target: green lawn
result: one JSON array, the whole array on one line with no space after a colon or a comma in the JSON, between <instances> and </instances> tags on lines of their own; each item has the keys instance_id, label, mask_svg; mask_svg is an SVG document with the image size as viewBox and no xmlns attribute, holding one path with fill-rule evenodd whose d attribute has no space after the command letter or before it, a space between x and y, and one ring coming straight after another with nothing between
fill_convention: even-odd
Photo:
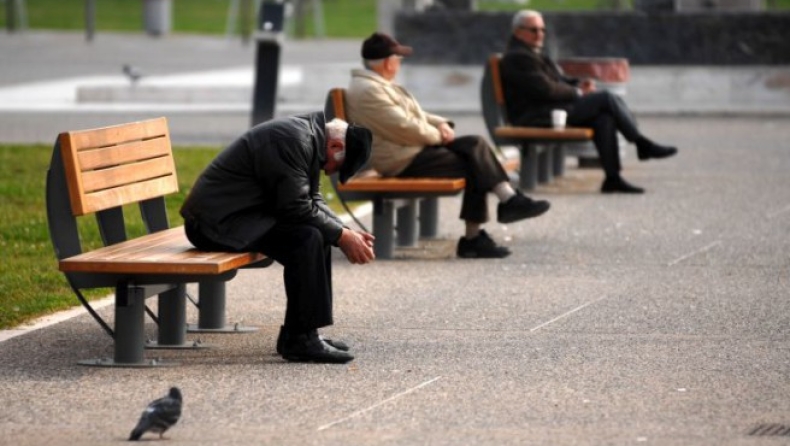
<instances>
[{"instance_id":1,"label":"green lawn","mask_svg":"<svg viewBox=\"0 0 790 446\"><path fill-rule=\"evenodd\" d=\"M365 37L376 27L376 0L323 0L324 25L327 37ZM222 34L226 32L231 0L172 0L173 32ZM85 29L85 7L87 0L24 0L26 7L28 27L32 29L47 29L80 30ZM139 0L94 0L96 7L96 28L100 31L143 31L143 2ZM494 10L511 11L527 7L543 11L630 8L631 0L532 0L525 4L504 0L477 0L478 10ZM244 5L254 5L257 0L238 0L240 12L238 17L242 17L252 24L254 17ZM790 9L790 0L766 0L769 9ZM310 8L306 8L304 35L310 36L314 35ZM0 27L6 28L6 6L0 13ZM237 33L244 28L241 23L236 23L235 28ZM312 2L304 0L307 6ZM292 32L296 27L291 23Z\"/></svg>"},{"instance_id":2,"label":"green lawn","mask_svg":"<svg viewBox=\"0 0 790 446\"><path fill-rule=\"evenodd\" d=\"M52 146L0 145L0 230L0 251L4 257L0 271L0 292L2 299L0 306L0 329L12 327L37 316L68 308L78 304L63 275L58 271L55 255L50 241L45 210L45 181L52 151ZM184 224L177 211L196 177L218 152L219 148L174 148L174 155L178 170L180 192L170 196L166 199L171 227ZM89 216L80 222L82 239L91 246L100 246L100 238ZM145 232L140 224L134 224L128 233L132 236ZM126 209L130 223L139 215L134 207ZM92 293L93 297L110 294L113 290L105 289ZM327 195L328 201L334 209L339 210L339 205ZM322 186L326 192L332 189L325 177Z\"/></svg>"}]
</instances>

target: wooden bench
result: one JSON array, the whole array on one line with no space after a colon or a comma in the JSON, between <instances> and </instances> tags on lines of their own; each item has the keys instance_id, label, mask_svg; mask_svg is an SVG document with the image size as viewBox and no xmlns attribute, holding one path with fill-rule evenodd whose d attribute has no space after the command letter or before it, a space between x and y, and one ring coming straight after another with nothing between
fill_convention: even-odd
<instances>
[{"instance_id":1,"label":"wooden bench","mask_svg":"<svg viewBox=\"0 0 790 446\"><path fill-rule=\"evenodd\" d=\"M552 177L563 175L566 143L588 141L593 138L593 130L589 128L568 127L561 129L538 127L512 126L507 116L504 92L500 75L500 67L501 55L496 54L489 57L485 67L481 85L481 98L483 115L490 137L496 145L515 145L521 148L521 158L519 178L520 187L525 190L532 190L540 183L551 181Z\"/></svg>"},{"instance_id":2,"label":"wooden bench","mask_svg":"<svg viewBox=\"0 0 790 446\"><path fill-rule=\"evenodd\" d=\"M238 268L268 266L272 261L257 253L203 252L195 249L186 238L183 227L169 228L164 196L179 191L166 118L160 118L109 127L61 133L56 142L47 176L46 201L49 230L61 271L86 309L114 339L114 358L80 361L86 365L139 367L165 364L144 360L145 337L144 333L145 311L158 323L158 347L190 347L185 341L186 323L186 283L200 282L201 304L204 298L204 284L221 301L200 305L200 313L224 308L224 284L236 275ZM81 289L113 287L115 291L114 329L103 320L84 297ZM95 216L104 247L92 250L83 249L80 233L84 216ZM147 233L128 240L124 205L139 205L139 213ZM157 317L145 305L145 298L159 295Z\"/></svg>"},{"instance_id":3,"label":"wooden bench","mask_svg":"<svg viewBox=\"0 0 790 446\"><path fill-rule=\"evenodd\" d=\"M414 246L419 237L430 238L438 236L438 197L457 195L465 189L465 178L403 178L383 177L371 169L365 169L344 184L339 183L335 174L330 178L340 198L345 201L369 201L373 203L373 233L377 239L373 248L378 259L392 259L396 242L395 236L397 231L397 246ZM335 117L346 120L345 89L335 88L328 93L325 108L325 113L327 120Z\"/></svg>"}]
</instances>

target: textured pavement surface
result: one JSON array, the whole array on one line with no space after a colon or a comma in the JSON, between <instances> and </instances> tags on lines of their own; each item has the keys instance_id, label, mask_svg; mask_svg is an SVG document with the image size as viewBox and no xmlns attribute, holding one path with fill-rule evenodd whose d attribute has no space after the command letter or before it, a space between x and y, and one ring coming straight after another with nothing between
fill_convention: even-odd
<instances>
[{"instance_id":1,"label":"textured pavement surface","mask_svg":"<svg viewBox=\"0 0 790 446\"><path fill-rule=\"evenodd\" d=\"M510 225L487 224L489 232L515 252L503 260L464 260L453 258L454 245L462 230L459 198L441 199L440 239L397 250L397 259L354 266L335 253L335 324L323 333L349 342L357 359L346 365L289 364L273 354L284 307L281 267L241 272L228 286L228 321L260 327L257 333L189 336L213 347L194 351L150 350L146 356L179 362L177 367L142 369L106 369L77 366L77 360L111 356L112 342L86 314L0 342L0 437L9 445L114 445L127 437L146 403L178 384L184 393L183 419L166 435L168 444L375 445L543 444L548 445L787 445L786 437L748 435L757 426L774 423L790 427L790 365L787 234L790 230L790 127L785 117L662 117L640 117L643 131L660 141L679 145L681 154L669 160L638 162L631 147L625 148L624 177L649 191L643 196L599 195L601 171L575 168L570 161L565 176L531 194L552 201L552 209L540 218ZM47 123L68 129L124 121L138 113L0 112L0 141L20 122ZM206 60L215 55L223 66L242 62L248 50L211 52L211 39L185 38L186 48L201 47L202 57L169 57L163 48L157 70L176 72L217 68ZM210 112L177 115L180 136L213 143L247 125L248 115L226 116L216 122L217 132L197 124L191 137L189 121L209 122ZM60 73L50 64L24 52L13 67L0 70L2 84L59 79ZM111 75L111 64L89 54L63 76ZM457 116L459 133L483 133L482 120L474 115ZM123 38L100 35L93 49L71 49L88 53L116 41L118 55ZM13 38L0 37L0 58L6 58ZM180 39L150 44L176 48ZM78 35L61 52L81 42ZM148 323L148 333L155 338L155 325ZM111 318L111 306L100 312Z\"/></svg>"}]
</instances>

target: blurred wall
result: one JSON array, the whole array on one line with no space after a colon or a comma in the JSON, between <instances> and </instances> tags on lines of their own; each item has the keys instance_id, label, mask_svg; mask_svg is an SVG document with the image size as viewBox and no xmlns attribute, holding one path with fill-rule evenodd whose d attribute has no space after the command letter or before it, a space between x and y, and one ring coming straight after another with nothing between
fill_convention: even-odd
<instances>
[{"instance_id":1,"label":"blurred wall","mask_svg":"<svg viewBox=\"0 0 790 446\"><path fill-rule=\"evenodd\" d=\"M631 65L710 65L717 66L766 65L790 65L790 12L690 12L686 13L664 12L647 13L640 12L586 11L582 12L545 12L544 17L548 30L545 50L555 58L572 57L623 57L628 59ZM395 16L394 33L399 42L416 47L414 53L407 63L480 65L490 53L503 51L508 38L512 14L494 12L433 11L421 13L400 13Z\"/></svg>"}]
</instances>

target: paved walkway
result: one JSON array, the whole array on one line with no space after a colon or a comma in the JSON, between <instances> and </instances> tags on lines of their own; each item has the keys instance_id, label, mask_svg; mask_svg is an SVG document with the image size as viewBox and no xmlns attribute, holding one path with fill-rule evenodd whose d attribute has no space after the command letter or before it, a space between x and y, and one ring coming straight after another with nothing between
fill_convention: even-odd
<instances>
[{"instance_id":1,"label":"paved walkway","mask_svg":"<svg viewBox=\"0 0 790 446\"><path fill-rule=\"evenodd\" d=\"M325 333L350 342L358 359L344 366L288 364L272 353L284 306L281 267L242 272L229 284L228 320L261 328L253 334L199 336L214 348L192 351L150 351L147 355L180 362L178 367L150 369L105 369L76 366L77 360L111 355L111 341L89 317L83 315L0 342L0 436L10 445L113 445L127 437L145 403L178 384L186 400L182 420L167 435L171 444L373 445L543 444L548 445L771 445L788 443L781 437L748 435L757 426L774 423L790 427L790 404L787 397L790 365L787 234L790 230L789 126L783 117L663 117L640 119L646 133L682 148L677 158L640 164L629 146L623 175L649 190L644 196L605 196L598 193L601 171L569 168L566 177L533 193L552 202L552 210L541 218L513 225L486 225L494 237L510 246L515 253L505 260L460 260L451 255L461 230L458 199L441 199L440 239L397 251L397 259L357 267L335 256L335 325ZM61 112L28 112L24 117L39 123L50 119L67 129L97 118L117 119L134 114L106 116ZM479 117L460 115L459 131L481 133ZM30 61L30 80L57 80L36 71L48 64ZM5 60L9 37L0 38L0 57ZM69 76L105 75L98 67L93 73L69 72ZM217 122L228 133L239 123ZM24 114L2 112L1 121ZM0 141L8 128L0 124Z\"/></svg>"}]
</instances>

